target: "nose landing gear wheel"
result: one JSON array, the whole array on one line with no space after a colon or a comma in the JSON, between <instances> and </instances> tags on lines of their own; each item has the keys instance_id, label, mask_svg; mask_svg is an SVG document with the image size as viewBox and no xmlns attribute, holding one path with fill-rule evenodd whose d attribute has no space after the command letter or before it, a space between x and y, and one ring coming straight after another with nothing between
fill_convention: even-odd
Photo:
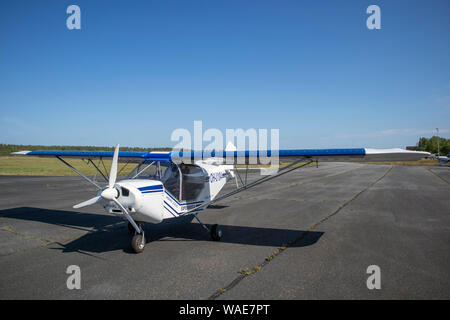
<instances>
[{"instance_id":1,"label":"nose landing gear wheel","mask_svg":"<svg viewBox=\"0 0 450 320\"><path fill-rule=\"evenodd\" d=\"M144 251L145 245L145 236L142 234L137 234L133 236L131 243L132 249L133 249L135 253L140 253Z\"/></svg>"},{"instance_id":2,"label":"nose landing gear wheel","mask_svg":"<svg viewBox=\"0 0 450 320\"><path fill-rule=\"evenodd\" d=\"M222 237L222 231L219 229L217 224L214 224L211 228L210 233L212 240L216 241L220 241Z\"/></svg>"}]
</instances>

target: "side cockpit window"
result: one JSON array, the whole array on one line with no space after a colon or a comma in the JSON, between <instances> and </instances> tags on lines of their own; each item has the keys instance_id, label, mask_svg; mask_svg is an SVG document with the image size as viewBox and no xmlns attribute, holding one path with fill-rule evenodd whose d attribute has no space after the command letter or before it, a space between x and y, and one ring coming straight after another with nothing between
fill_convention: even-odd
<instances>
[{"instance_id":1,"label":"side cockpit window","mask_svg":"<svg viewBox=\"0 0 450 320\"><path fill-rule=\"evenodd\" d=\"M180 175L178 167L175 164L171 163L165 170L161 180L166 190L169 192L179 200L180 192Z\"/></svg>"},{"instance_id":2,"label":"side cockpit window","mask_svg":"<svg viewBox=\"0 0 450 320\"><path fill-rule=\"evenodd\" d=\"M200 167L195 165L191 165L181 164L180 169L182 173L182 200L191 201L197 200L201 192L205 186L205 181L207 181L208 176L206 172Z\"/></svg>"}]
</instances>

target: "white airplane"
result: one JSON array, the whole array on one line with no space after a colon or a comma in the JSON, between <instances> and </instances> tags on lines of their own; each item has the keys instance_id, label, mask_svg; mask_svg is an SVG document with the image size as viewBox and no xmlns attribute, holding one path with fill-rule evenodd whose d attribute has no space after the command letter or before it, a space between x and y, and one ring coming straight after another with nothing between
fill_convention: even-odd
<instances>
[{"instance_id":1,"label":"white airplane","mask_svg":"<svg viewBox=\"0 0 450 320\"><path fill-rule=\"evenodd\" d=\"M73 208L80 208L100 202L107 212L128 220L128 230L133 234L131 245L136 254L142 252L146 244L143 226L144 222L159 223L166 219L170 219L192 214L197 220L210 234L213 241L220 241L222 233L217 224L209 227L202 223L197 215L211 204L318 160L335 161L400 161L416 160L429 156L428 152L411 151L399 149L367 149L362 148L342 149L277 150L279 159L293 161L272 175L264 176L250 183L247 182L247 170L244 181L236 168L236 163L245 163L248 171L248 164L255 160L258 164L261 157L271 155L271 151L229 151L228 147L223 152L120 152L118 144L114 152L108 151L23 151L11 153L17 155L48 157L55 157L65 164L98 189L97 196L76 205ZM79 171L63 159L63 157L84 159L91 163L105 180L108 185L102 186ZM117 182L119 157L125 163L138 163L126 179ZM236 189L218 197L219 193L226 183L232 179L236 180ZM113 157L109 177L102 159ZM99 168L102 162L105 173ZM93 159L98 159L98 164L93 163Z\"/></svg>"}]
</instances>

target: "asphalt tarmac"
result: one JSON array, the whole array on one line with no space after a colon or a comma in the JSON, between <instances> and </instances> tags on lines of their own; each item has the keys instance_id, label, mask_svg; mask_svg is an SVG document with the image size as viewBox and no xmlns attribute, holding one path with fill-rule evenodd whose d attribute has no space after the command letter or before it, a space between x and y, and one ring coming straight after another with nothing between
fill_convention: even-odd
<instances>
[{"instance_id":1,"label":"asphalt tarmac","mask_svg":"<svg viewBox=\"0 0 450 320\"><path fill-rule=\"evenodd\" d=\"M72 205L93 197L97 192L80 177L22 177L0 176L0 299L450 299L450 168L435 166L397 166L350 163L323 163L317 168L313 166L300 169L227 199L198 215L205 224L219 224L223 232L223 240L214 243L198 222L190 217L169 220L157 225L145 224L147 244L144 253L132 254L126 222L116 217L107 215L98 204L77 210ZM81 271L81 289L68 290L66 282L69 276L66 272L69 265L78 265ZM374 265L379 267L380 289L368 289L367 278L374 276L366 270ZM235 184L231 181L224 191L232 190ZM251 172L250 179L257 177Z\"/></svg>"}]
</instances>

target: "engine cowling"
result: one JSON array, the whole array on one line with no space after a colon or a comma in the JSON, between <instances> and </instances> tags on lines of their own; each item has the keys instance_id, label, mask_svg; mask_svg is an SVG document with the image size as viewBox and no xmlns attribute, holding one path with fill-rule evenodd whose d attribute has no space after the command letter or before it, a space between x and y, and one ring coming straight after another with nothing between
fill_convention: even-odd
<instances>
[{"instance_id":1,"label":"engine cowling","mask_svg":"<svg viewBox=\"0 0 450 320\"><path fill-rule=\"evenodd\" d=\"M122 205L129 209L132 214L136 216L136 220L157 223L161 222L163 219L162 211L163 205L163 196L164 188L161 182L157 180L139 179L135 179L131 180L124 180L116 184L120 189L120 195L118 199Z\"/></svg>"}]
</instances>

